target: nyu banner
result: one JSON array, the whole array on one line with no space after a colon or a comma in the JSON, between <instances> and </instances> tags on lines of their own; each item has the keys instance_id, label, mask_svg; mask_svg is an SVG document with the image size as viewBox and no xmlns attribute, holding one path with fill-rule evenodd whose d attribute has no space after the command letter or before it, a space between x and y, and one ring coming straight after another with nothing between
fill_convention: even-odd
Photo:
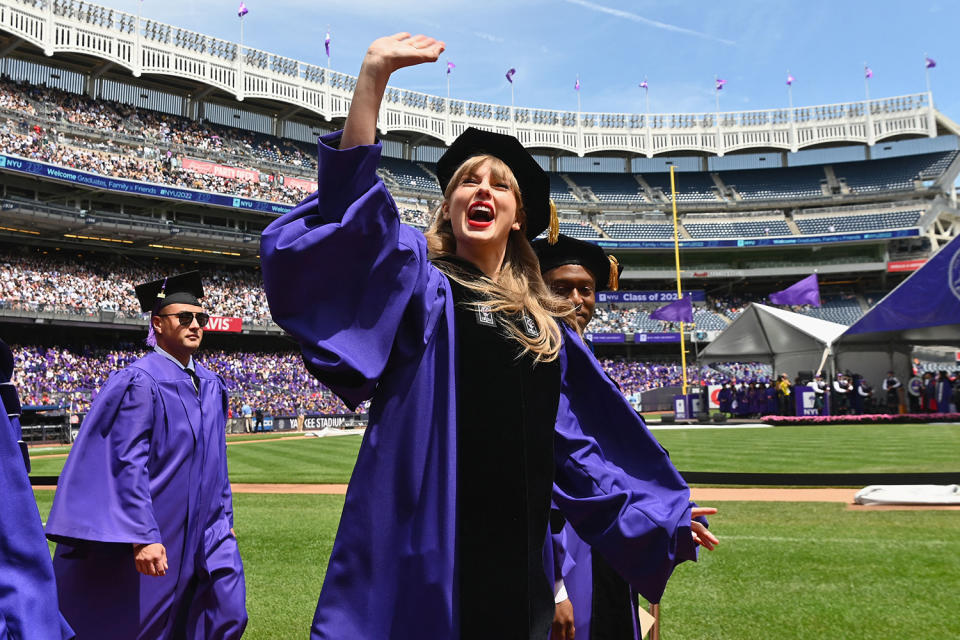
<instances>
[{"instance_id":1,"label":"nyu banner","mask_svg":"<svg viewBox=\"0 0 960 640\"><path fill-rule=\"evenodd\" d=\"M672 302L678 300L677 291L607 291L597 292L595 300L599 303L659 303ZM684 292L685 297L690 295L693 302L705 302L705 290L690 290Z\"/></svg>"},{"instance_id":2,"label":"nyu banner","mask_svg":"<svg viewBox=\"0 0 960 640\"><path fill-rule=\"evenodd\" d=\"M650 333L638 333L634 334L634 341L637 343L673 343L680 342L680 333L676 332L666 332L660 333L652 332Z\"/></svg>"},{"instance_id":3,"label":"nyu banner","mask_svg":"<svg viewBox=\"0 0 960 640\"><path fill-rule=\"evenodd\" d=\"M626 338L625 334L619 333L586 333L584 338L596 344L613 343L624 343Z\"/></svg>"}]
</instances>

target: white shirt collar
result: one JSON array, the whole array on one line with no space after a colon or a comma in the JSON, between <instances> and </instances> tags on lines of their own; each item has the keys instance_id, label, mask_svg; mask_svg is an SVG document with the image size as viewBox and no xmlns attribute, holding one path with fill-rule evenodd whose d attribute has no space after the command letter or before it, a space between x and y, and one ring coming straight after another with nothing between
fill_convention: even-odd
<instances>
[{"instance_id":1,"label":"white shirt collar","mask_svg":"<svg viewBox=\"0 0 960 640\"><path fill-rule=\"evenodd\" d=\"M191 355L187 365L185 366L178 360L170 354L164 350L159 345L155 345L154 351L167 358L176 364L182 369L190 371L195 373L195 366L194 361Z\"/></svg>"}]
</instances>

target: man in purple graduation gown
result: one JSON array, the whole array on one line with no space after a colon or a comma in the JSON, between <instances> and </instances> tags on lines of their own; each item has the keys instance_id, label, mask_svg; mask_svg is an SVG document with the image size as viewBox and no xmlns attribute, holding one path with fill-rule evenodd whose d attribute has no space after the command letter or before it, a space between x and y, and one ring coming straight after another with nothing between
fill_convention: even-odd
<instances>
[{"instance_id":1,"label":"man in purple graduation gown","mask_svg":"<svg viewBox=\"0 0 960 640\"><path fill-rule=\"evenodd\" d=\"M21 438L19 425L20 403L12 382L13 356L7 345L0 339L0 638L15 638L19 640L49 640L74 638L73 633L60 615L57 606L56 586L47 543L43 536L42 524L28 476L24 453L18 442Z\"/></svg>"},{"instance_id":2,"label":"man in purple graduation gown","mask_svg":"<svg viewBox=\"0 0 960 640\"><path fill-rule=\"evenodd\" d=\"M338 150L340 133L322 137L318 151L318 190L262 233L261 250L264 285L274 320L299 341L307 368L352 407L371 397L370 420L346 496L344 508L313 623L312 639L452 640L459 637L457 530L457 505L457 347L451 284L428 259L425 239L419 231L400 223L395 203L376 171L380 153L379 143ZM692 534L689 489L642 421L574 331L564 324L564 346L560 353L561 387L555 434L554 501L578 534L606 556L642 596L658 601L676 563L697 558Z\"/></svg>"},{"instance_id":3,"label":"man in purple graduation gown","mask_svg":"<svg viewBox=\"0 0 960 640\"><path fill-rule=\"evenodd\" d=\"M640 637L640 626L637 614L638 601L636 593L600 554L594 554L591 548L568 523L561 531L554 533L547 555L552 555L556 582L566 592L556 595L557 607L551 640L595 640L599 638L615 638L622 640ZM581 331L585 331L595 312L596 292L617 288L622 265L599 246L561 234L553 245L542 238L531 243L538 258L545 283L556 295L566 298L573 304ZM563 612L571 603L573 612L572 623ZM701 516L716 510L698 508L693 511Z\"/></svg>"},{"instance_id":4,"label":"man in purple graduation gown","mask_svg":"<svg viewBox=\"0 0 960 640\"><path fill-rule=\"evenodd\" d=\"M60 478L46 530L48 538L58 542L54 563L62 612L81 640L128 639L240 639L246 624L244 575L233 527L232 497L227 473L225 435L227 396L224 380L193 360L208 318L197 300L204 295L198 274L193 272L136 287L141 308L152 315L148 344L155 343L154 351L109 378L84 420Z\"/></svg>"}]
</instances>

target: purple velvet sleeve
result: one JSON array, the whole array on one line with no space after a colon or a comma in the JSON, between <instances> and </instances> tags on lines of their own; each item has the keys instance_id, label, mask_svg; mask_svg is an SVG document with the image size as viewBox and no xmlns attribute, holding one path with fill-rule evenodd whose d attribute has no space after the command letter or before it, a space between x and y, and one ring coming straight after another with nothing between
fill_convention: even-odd
<instances>
[{"instance_id":1,"label":"purple velvet sleeve","mask_svg":"<svg viewBox=\"0 0 960 640\"><path fill-rule=\"evenodd\" d=\"M47 537L56 541L80 540L145 544L162 542L159 528L153 511L148 468L152 424L162 424L163 416L158 413L157 391L149 378L133 367L113 374L104 386L84 422L62 473L46 528Z\"/></svg>"},{"instance_id":2,"label":"purple velvet sleeve","mask_svg":"<svg viewBox=\"0 0 960 640\"><path fill-rule=\"evenodd\" d=\"M25 640L48 640L74 637L72 632L58 614L56 585L48 547L44 538L40 516L20 450L5 411L0 411L0 638L21 638Z\"/></svg>"},{"instance_id":3,"label":"purple velvet sleeve","mask_svg":"<svg viewBox=\"0 0 960 640\"><path fill-rule=\"evenodd\" d=\"M658 602L675 565L683 560L696 560L696 547L690 532L691 505L688 488L663 449L652 436L641 419L606 375L575 333L567 329L561 359L563 376L555 439L556 473L554 501L581 538L603 554L613 567L642 595L652 602Z\"/></svg>"},{"instance_id":4,"label":"purple velvet sleeve","mask_svg":"<svg viewBox=\"0 0 960 640\"><path fill-rule=\"evenodd\" d=\"M314 375L352 407L371 397L391 359L420 353L443 308L439 275L427 261L424 235L400 223L396 205L376 173L380 144L337 151L338 133L322 138L318 150L318 191L267 227L261 238L261 257L265 291L274 320L300 342L305 363Z\"/></svg>"}]
</instances>

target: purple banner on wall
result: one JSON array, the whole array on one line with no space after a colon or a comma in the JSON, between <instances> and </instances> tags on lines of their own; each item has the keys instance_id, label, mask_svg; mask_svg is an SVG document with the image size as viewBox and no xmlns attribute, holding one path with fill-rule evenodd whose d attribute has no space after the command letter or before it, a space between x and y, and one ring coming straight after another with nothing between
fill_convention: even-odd
<instances>
[{"instance_id":1,"label":"purple banner on wall","mask_svg":"<svg viewBox=\"0 0 960 640\"><path fill-rule=\"evenodd\" d=\"M634 334L634 341L637 343L671 343L680 342L680 334L676 332L670 332L668 333L638 333Z\"/></svg>"},{"instance_id":2,"label":"purple banner on wall","mask_svg":"<svg viewBox=\"0 0 960 640\"><path fill-rule=\"evenodd\" d=\"M585 338L596 344L603 343L623 343L627 340L625 334L621 333L585 333Z\"/></svg>"},{"instance_id":3,"label":"purple banner on wall","mask_svg":"<svg viewBox=\"0 0 960 640\"><path fill-rule=\"evenodd\" d=\"M663 303L676 301L678 298L676 291L648 291L605 291L596 293L596 301L599 303ZM692 302L705 302L705 290L690 290L683 293L686 295L692 295Z\"/></svg>"}]
</instances>

